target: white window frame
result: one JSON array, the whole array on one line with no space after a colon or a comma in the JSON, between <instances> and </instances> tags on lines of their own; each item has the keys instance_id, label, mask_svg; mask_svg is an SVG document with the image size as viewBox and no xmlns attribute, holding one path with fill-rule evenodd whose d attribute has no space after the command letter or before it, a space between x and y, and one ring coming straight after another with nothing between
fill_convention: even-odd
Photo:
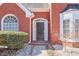
<instances>
[{"instance_id":1,"label":"white window frame","mask_svg":"<svg viewBox=\"0 0 79 59\"><path fill-rule=\"evenodd\" d=\"M4 31L3 26L3 24L5 17L9 16L13 16L17 18L17 23L18 21L17 27L18 25L18 32L19 30L19 22L17 17L13 14L8 14L4 15L1 21L1 30Z\"/></svg>"},{"instance_id":2,"label":"white window frame","mask_svg":"<svg viewBox=\"0 0 79 59\"><path fill-rule=\"evenodd\" d=\"M72 41L72 39L67 39L63 37L64 33L63 33L63 20L69 19L70 20L70 23L69 24L70 24L70 27L69 28L71 30L73 25L72 24L71 22L73 19L72 15L71 15L72 13L70 13L69 14L65 12L65 13L62 13L60 14L60 40L63 40L63 41ZM64 17L65 14L66 16ZM70 14L71 16L69 16ZM68 17L67 17L68 16ZM71 31L70 32L71 32Z\"/></svg>"},{"instance_id":3,"label":"white window frame","mask_svg":"<svg viewBox=\"0 0 79 59\"><path fill-rule=\"evenodd\" d=\"M71 31L74 30L73 26L74 27L74 24L72 22L74 22L75 21L75 19L79 19L79 14L78 14L79 11L68 12L67 11L60 14L60 40L62 40L62 41L66 41L66 42L79 42L79 39L69 38L69 39L67 39L63 37L63 21L64 19L70 19L70 28L69 29L70 29L70 34L74 32L75 33L75 31ZM64 16L65 14L71 14L71 16L70 15L66 15L66 17L64 18ZM68 17L67 17L68 16ZM67 18L66 17L67 17Z\"/></svg>"},{"instance_id":4,"label":"white window frame","mask_svg":"<svg viewBox=\"0 0 79 59\"><path fill-rule=\"evenodd\" d=\"M36 36L36 23L39 22L44 22L44 41L48 41L48 20L43 18L36 18L38 19L34 19L33 22L33 41L37 41ZM39 19L40 19L40 20L39 21ZM38 21L37 22L37 20L38 20Z\"/></svg>"}]
</instances>

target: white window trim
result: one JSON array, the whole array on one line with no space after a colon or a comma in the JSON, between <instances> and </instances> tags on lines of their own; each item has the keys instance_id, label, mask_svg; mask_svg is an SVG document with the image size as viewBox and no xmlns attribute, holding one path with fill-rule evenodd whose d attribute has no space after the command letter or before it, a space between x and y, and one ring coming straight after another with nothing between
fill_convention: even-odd
<instances>
[{"instance_id":1,"label":"white window trim","mask_svg":"<svg viewBox=\"0 0 79 59\"><path fill-rule=\"evenodd\" d=\"M63 20L65 20L64 17L64 13L61 13L60 16L60 40L65 41L71 40L69 39L64 38L63 34L64 36L63 31Z\"/></svg>"},{"instance_id":2,"label":"white window trim","mask_svg":"<svg viewBox=\"0 0 79 59\"><path fill-rule=\"evenodd\" d=\"M18 32L19 30L19 22L17 17L13 14L7 14L5 15L4 15L1 21L1 29L3 32L3 22L5 18L5 17L9 16L13 16L17 18L18 24L17 23L18 27Z\"/></svg>"},{"instance_id":3,"label":"white window trim","mask_svg":"<svg viewBox=\"0 0 79 59\"><path fill-rule=\"evenodd\" d=\"M63 37L63 19L64 21L63 16L66 12L65 13L61 13L60 16L60 40L67 42L79 42L79 40L78 39L74 40L76 39L70 39L72 38L67 39ZM70 19L70 30L74 29L73 28L73 23L72 25L71 21L74 21L73 15ZM72 32L71 30L70 32Z\"/></svg>"},{"instance_id":4,"label":"white window trim","mask_svg":"<svg viewBox=\"0 0 79 59\"><path fill-rule=\"evenodd\" d=\"M36 36L36 22L40 22L44 22L44 29L45 27L44 34L44 41L48 41L48 20L43 18L36 18L38 19L34 19L33 22L33 41L37 41ZM39 20L40 19L42 20ZM39 21L36 21L37 20ZM44 20L45 21L43 21L43 20Z\"/></svg>"},{"instance_id":5,"label":"white window trim","mask_svg":"<svg viewBox=\"0 0 79 59\"><path fill-rule=\"evenodd\" d=\"M63 14L60 14L60 40L64 39L63 38Z\"/></svg>"}]
</instances>

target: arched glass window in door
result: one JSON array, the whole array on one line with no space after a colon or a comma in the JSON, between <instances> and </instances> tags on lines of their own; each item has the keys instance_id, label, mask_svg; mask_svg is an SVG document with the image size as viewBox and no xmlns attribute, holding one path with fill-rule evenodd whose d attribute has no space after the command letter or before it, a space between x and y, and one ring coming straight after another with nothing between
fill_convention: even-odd
<instances>
[{"instance_id":1,"label":"arched glass window in door","mask_svg":"<svg viewBox=\"0 0 79 59\"><path fill-rule=\"evenodd\" d=\"M3 18L1 26L3 26L0 28L4 31L18 31L18 21L17 17L16 17L13 15L9 15Z\"/></svg>"}]
</instances>

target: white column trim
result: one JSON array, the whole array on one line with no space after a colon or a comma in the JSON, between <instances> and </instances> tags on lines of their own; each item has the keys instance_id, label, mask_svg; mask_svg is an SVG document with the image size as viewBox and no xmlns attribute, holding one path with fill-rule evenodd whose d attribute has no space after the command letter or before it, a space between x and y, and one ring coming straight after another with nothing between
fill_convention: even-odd
<instances>
[{"instance_id":1,"label":"white column trim","mask_svg":"<svg viewBox=\"0 0 79 59\"><path fill-rule=\"evenodd\" d=\"M31 43L31 38L32 40L31 35L31 20L32 22L31 18L33 17L30 17L30 21L29 26L30 24L30 29L29 33L30 33L29 39L30 39L28 43Z\"/></svg>"},{"instance_id":2,"label":"white column trim","mask_svg":"<svg viewBox=\"0 0 79 59\"><path fill-rule=\"evenodd\" d=\"M53 13L52 6L51 7L52 3L49 3L50 15L50 34L51 38L49 39L52 39L52 24L53 26L52 20L53 22L52 15L52 11Z\"/></svg>"},{"instance_id":3,"label":"white column trim","mask_svg":"<svg viewBox=\"0 0 79 59\"><path fill-rule=\"evenodd\" d=\"M44 33L44 37L45 39L43 40L48 41L48 21L45 21L44 27L45 27Z\"/></svg>"},{"instance_id":4,"label":"white column trim","mask_svg":"<svg viewBox=\"0 0 79 59\"><path fill-rule=\"evenodd\" d=\"M34 19L33 24L33 41L36 41L36 23Z\"/></svg>"}]
</instances>

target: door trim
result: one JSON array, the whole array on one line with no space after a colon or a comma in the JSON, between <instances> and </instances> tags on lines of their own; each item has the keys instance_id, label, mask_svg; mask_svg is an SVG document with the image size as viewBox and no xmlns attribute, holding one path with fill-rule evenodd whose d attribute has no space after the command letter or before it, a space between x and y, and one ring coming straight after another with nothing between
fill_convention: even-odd
<instances>
[{"instance_id":1,"label":"door trim","mask_svg":"<svg viewBox=\"0 0 79 59\"><path fill-rule=\"evenodd\" d=\"M38 19L34 19L33 22L33 40L31 41L37 41L36 36L36 23L39 22L44 22L44 41L48 41L48 20L43 18L36 18Z\"/></svg>"}]
</instances>

